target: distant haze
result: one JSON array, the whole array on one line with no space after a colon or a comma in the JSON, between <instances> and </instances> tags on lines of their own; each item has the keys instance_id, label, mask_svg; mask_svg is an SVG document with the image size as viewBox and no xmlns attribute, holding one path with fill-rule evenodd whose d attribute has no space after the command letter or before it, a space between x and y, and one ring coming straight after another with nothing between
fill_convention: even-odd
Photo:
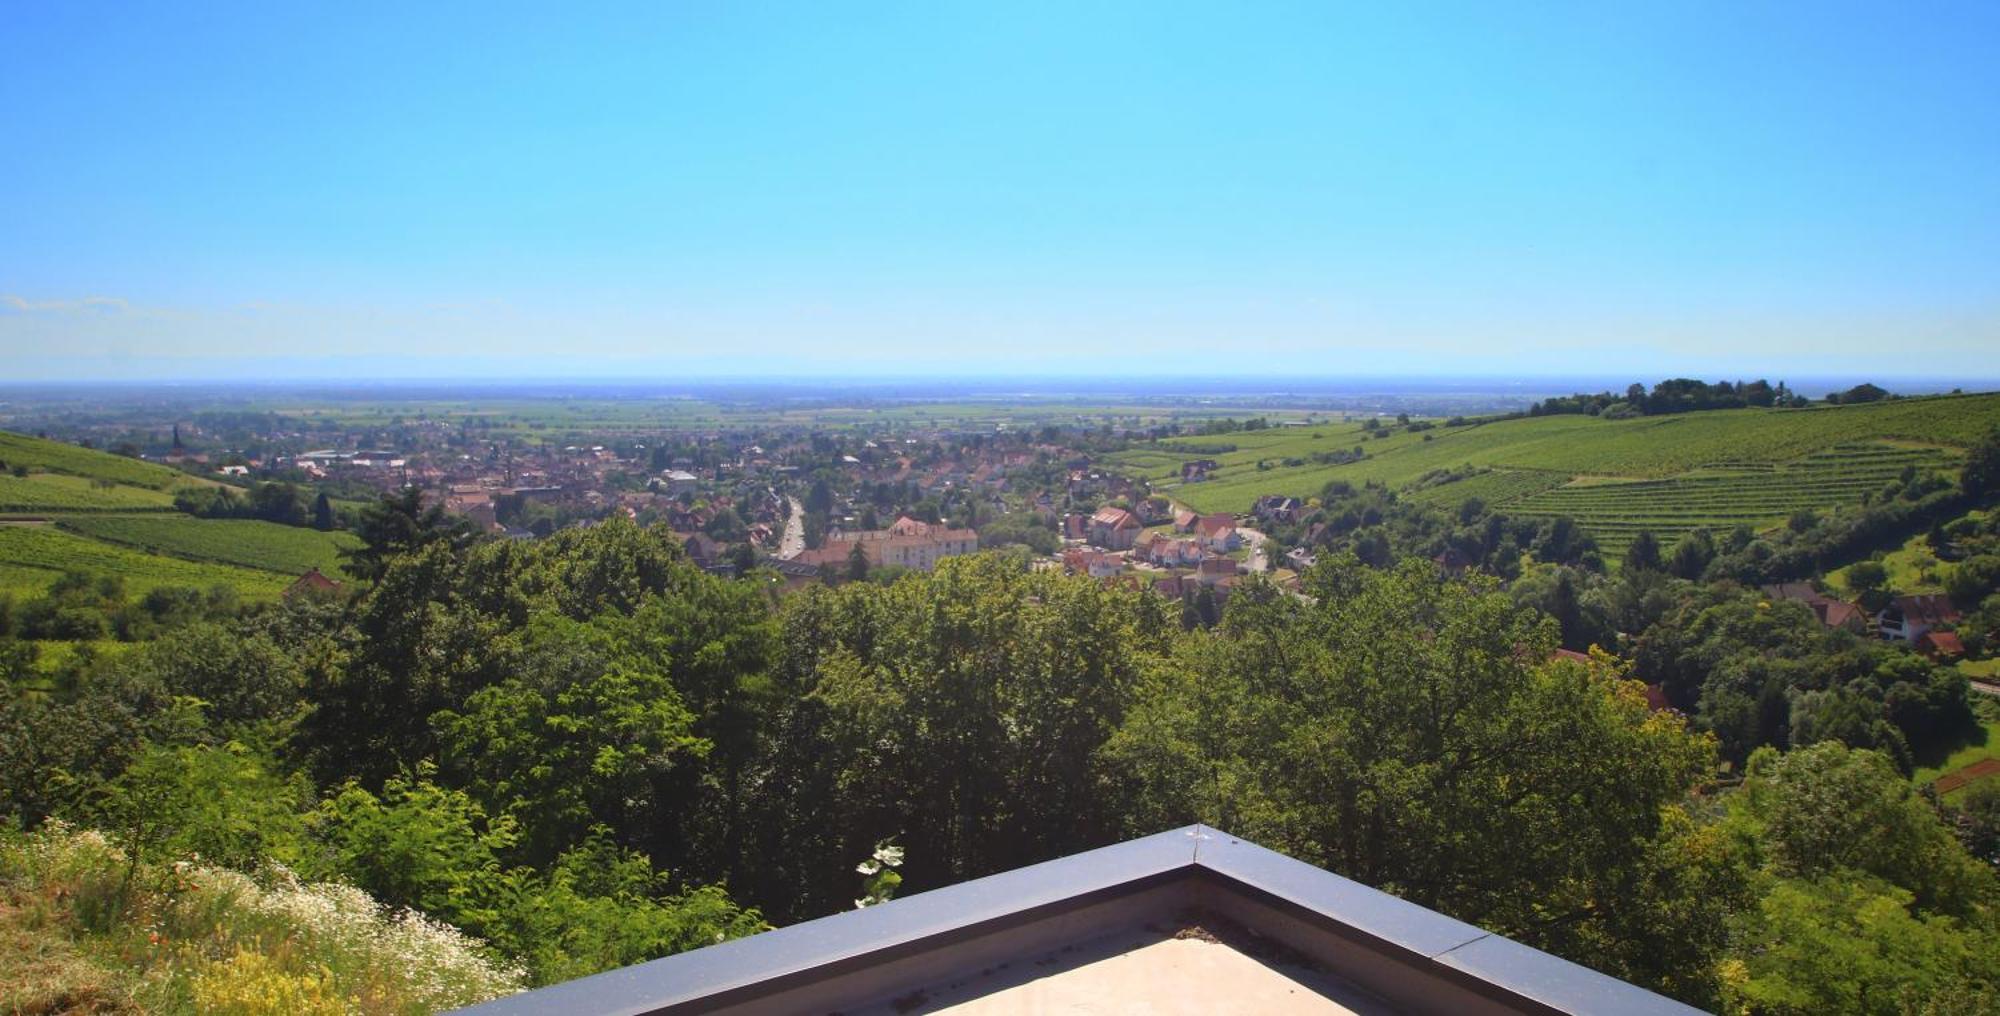
<instances>
[{"instance_id":1,"label":"distant haze","mask_svg":"<svg viewBox=\"0 0 2000 1016\"><path fill-rule=\"evenodd\" d=\"M0 380L212 380L1054 377L1095 378L1663 377L1872 379L1894 389L2000 376L2000 4L983 4L275 5L6 4L0 30Z\"/></svg>"}]
</instances>

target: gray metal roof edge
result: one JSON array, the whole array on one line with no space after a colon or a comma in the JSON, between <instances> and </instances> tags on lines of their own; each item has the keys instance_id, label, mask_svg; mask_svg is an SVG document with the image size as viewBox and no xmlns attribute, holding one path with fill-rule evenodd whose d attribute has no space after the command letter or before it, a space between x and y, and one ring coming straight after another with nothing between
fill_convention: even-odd
<instances>
[{"instance_id":1,"label":"gray metal roof edge","mask_svg":"<svg viewBox=\"0 0 2000 1016\"><path fill-rule=\"evenodd\" d=\"M718 944L533 990L460 1010L465 1016L525 1016L552 1012L630 1016L711 1008L991 932L1076 906L1190 876L1218 880L1230 887L1484 995L1532 1011L1560 1013L1636 1013L1680 1016L1700 1010L1206 826L1191 825Z\"/></svg>"},{"instance_id":2,"label":"gray metal roof edge","mask_svg":"<svg viewBox=\"0 0 2000 1016\"><path fill-rule=\"evenodd\" d=\"M458 1009L465 1016L523 1016L548 1013L584 1013L625 1016L714 1007L746 993L758 993L801 979L814 979L856 966L1030 920L1052 908L1066 909L1084 901L1120 894L1175 878L1192 876L1197 826L1188 826L896 899L880 905L844 912Z\"/></svg>"},{"instance_id":3,"label":"gray metal roof edge","mask_svg":"<svg viewBox=\"0 0 2000 1016\"><path fill-rule=\"evenodd\" d=\"M1359 937L1488 997L1549 1013L1608 1013L1683 1016L1703 1011L1642 987L1548 953L1226 833L1208 829L1196 866L1233 884L1235 890L1252 892L1282 903L1288 911L1347 937Z\"/></svg>"}]
</instances>

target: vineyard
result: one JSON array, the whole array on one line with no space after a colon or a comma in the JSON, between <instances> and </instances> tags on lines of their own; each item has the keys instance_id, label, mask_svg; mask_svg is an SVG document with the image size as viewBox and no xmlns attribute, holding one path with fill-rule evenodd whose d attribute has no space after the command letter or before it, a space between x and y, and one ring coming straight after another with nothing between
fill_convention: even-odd
<instances>
[{"instance_id":1,"label":"vineyard","mask_svg":"<svg viewBox=\"0 0 2000 1016\"><path fill-rule=\"evenodd\" d=\"M274 598L293 580L293 576L224 564L196 562L156 555L80 536L51 526L0 525L0 592L23 596L40 593L65 572L76 571L121 577L128 595L137 596L162 585L207 588L218 584L229 586L246 598Z\"/></svg>"},{"instance_id":2,"label":"vineyard","mask_svg":"<svg viewBox=\"0 0 2000 1016\"><path fill-rule=\"evenodd\" d=\"M262 521L200 519L174 511L175 492L215 483L165 466L54 441L0 431L0 586L0 593L33 596L69 570L122 577L128 594L138 596L157 586L229 586L250 599L274 596L309 567L338 575L339 548L353 544L352 536L282 526Z\"/></svg>"},{"instance_id":3,"label":"vineyard","mask_svg":"<svg viewBox=\"0 0 2000 1016\"><path fill-rule=\"evenodd\" d=\"M1667 539L1694 528L1769 527L1796 511L1854 504L1906 468L1953 469L1963 448L2000 424L2000 394L1907 399L1853 406L1732 410L1615 420L1578 415L1522 418L1417 431L1395 426L1387 437L1372 437L1356 423L1342 423L1173 439L1119 453L1111 463L1198 511L1244 511L1263 493L1315 496L1331 481L1386 485L1422 502L1452 507L1470 498L1528 516L1572 515L1615 553L1641 528ZM1220 463L1206 482L1179 484L1180 462L1201 457ZM1334 462L1329 453L1363 451L1359 461Z\"/></svg>"},{"instance_id":4,"label":"vineyard","mask_svg":"<svg viewBox=\"0 0 2000 1016\"><path fill-rule=\"evenodd\" d=\"M1571 516L1593 534L1607 554L1618 555L1639 531L1650 531L1668 545L1680 535L1698 528L1726 530L1743 524L1759 530L1776 525L1800 510L1822 510L1860 502L1865 494L1878 490L1909 468L1939 471L1956 461L1938 450L1873 444L1841 445L1782 466L1737 462L1669 479L1573 484L1545 490L1500 503L1508 513L1532 517Z\"/></svg>"},{"instance_id":5,"label":"vineyard","mask_svg":"<svg viewBox=\"0 0 2000 1016\"><path fill-rule=\"evenodd\" d=\"M328 533L255 520L200 519L172 513L152 516L78 516L61 519L59 525L67 531L151 553L197 561L223 563L295 576L311 568L339 577L339 550L359 543L348 533Z\"/></svg>"},{"instance_id":6,"label":"vineyard","mask_svg":"<svg viewBox=\"0 0 2000 1016\"><path fill-rule=\"evenodd\" d=\"M1489 470L1461 479L1413 488L1404 495L1409 501L1441 507L1455 508L1475 498L1487 506L1507 505L1562 485L1571 479L1566 475L1547 471L1525 470Z\"/></svg>"},{"instance_id":7,"label":"vineyard","mask_svg":"<svg viewBox=\"0 0 2000 1016\"><path fill-rule=\"evenodd\" d=\"M172 511L173 495L164 491L118 484L83 477L48 473L32 473L25 477L0 473L0 513L24 514L58 512L145 511Z\"/></svg>"}]
</instances>

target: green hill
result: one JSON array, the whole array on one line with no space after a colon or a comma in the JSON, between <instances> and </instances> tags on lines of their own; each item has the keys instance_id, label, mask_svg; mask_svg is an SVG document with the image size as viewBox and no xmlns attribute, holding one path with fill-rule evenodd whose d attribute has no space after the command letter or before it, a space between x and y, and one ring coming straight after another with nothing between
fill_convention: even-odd
<instances>
[{"instance_id":1,"label":"green hill","mask_svg":"<svg viewBox=\"0 0 2000 1016\"><path fill-rule=\"evenodd\" d=\"M230 585L249 598L273 596L308 567L339 575L339 548L353 544L353 537L250 520L199 519L173 510L176 492L216 482L160 465L58 442L0 431L0 583L0 589L24 596L40 592L67 570L121 575L135 596L159 585Z\"/></svg>"},{"instance_id":2,"label":"green hill","mask_svg":"<svg viewBox=\"0 0 2000 1016\"><path fill-rule=\"evenodd\" d=\"M1414 431L1401 427L1378 439L1352 423L1173 439L1114 456L1115 465L1153 480L1155 488L1201 511L1246 511L1262 493L1313 496L1332 480L1382 483L1434 504L1455 505L1471 497L1525 516L1568 514L1584 524L1614 554L1642 527L1664 537L1698 527L1772 526L1799 509L1825 509L1854 503L1905 469L1954 469L1963 449L2000 424L2000 393L1906 399L1865 405L1716 411L1616 420L1568 414ZM1179 485L1179 464L1197 457L1222 463L1207 482ZM1347 463L1315 461L1359 446L1365 458Z\"/></svg>"},{"instance_id":3,"label":"green hill","mask_svg":"<svg viewBox=\"0 0 2000 1016\"><path fill-rule=\"evenodd\" d=\"M68 444L0 430L0 460L7 468L26 467L31 471L63 474L69 476L108 481L123 485L166 491L188 484L206 482L167 466Z\"/></svg>"}]
</instances>

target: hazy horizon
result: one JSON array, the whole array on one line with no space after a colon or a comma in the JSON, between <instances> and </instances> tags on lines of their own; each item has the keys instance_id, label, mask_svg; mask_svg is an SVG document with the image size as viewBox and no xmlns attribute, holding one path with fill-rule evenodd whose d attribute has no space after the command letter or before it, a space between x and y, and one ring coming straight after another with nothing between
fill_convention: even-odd
<instances>
[{"instance_id":1,"label":"hazy horizon","mask_svg":"<svg viewBox=\"0 0 2000 1016\"><path fill-rule=\"evenodd\" d=\"M579 396L615 398L762 398L938 401L959 398L990 400L1014 397L1049 400L1082 400L1110 397L1202 399L1244 397L1310 399L1391 394L1428 395L1472 394L1532 398L1581 392L1622 391L1634 381L1648 386L1681 375L1495 375L1259 376L996 374L877 374L848 376L722 375L596 376L329 376L319 377L0 380L0 405L10 393L170 393L191 396L244 393L357 398L373 393L418 398L447 398L453 395L506 394L537 398ZM1815 398L1865 382L1885 384L1897 395L2000 392L2000 378L1870 375L1746 375L1696 378L1707 381L1770 381Z\"/></svg>"}]
</instances>

